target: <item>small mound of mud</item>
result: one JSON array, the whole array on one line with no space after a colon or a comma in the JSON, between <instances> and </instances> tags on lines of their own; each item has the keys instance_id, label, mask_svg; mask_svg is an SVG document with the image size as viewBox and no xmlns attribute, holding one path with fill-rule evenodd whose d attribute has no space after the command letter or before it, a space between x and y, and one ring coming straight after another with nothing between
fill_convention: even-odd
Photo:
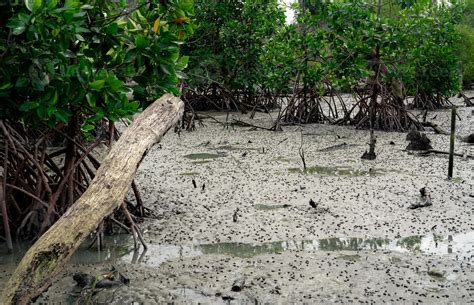
<instances>
[{"instance_id":1,"label":"small mound of mud","mask_svg":"<svg viewBox=\"0 0 474 305\"><path fill-rule=\"evenodd\" d=\"M474 144L474 133L472 134L471 134L467 136L462 138L461 140L466 143L473 144Z\"/></svg>"},{"instance_id":2,"label":"small mound of mud","mask_svg":"<svg viewBox=\"0 0 474 305\"><path fill-rule=\"evenodd\" d=\"M434 148L430 145L431 141L426 135L419 132L420 131L412 130L407 135L406 139L410 142L406 148L406 150L429 150Z\"/></svg>"},{"instance_id":3,"label":"small mound of mud","mask_svg":"<svg viewBox=\"0 0 474 305\"><path fill-rule=\"evenodd\" d=\"M366 160L374 160L376 159L376 155L375 152L371 151L365 151L361 157L361 159Z\"/></svg>"}]
</instances>

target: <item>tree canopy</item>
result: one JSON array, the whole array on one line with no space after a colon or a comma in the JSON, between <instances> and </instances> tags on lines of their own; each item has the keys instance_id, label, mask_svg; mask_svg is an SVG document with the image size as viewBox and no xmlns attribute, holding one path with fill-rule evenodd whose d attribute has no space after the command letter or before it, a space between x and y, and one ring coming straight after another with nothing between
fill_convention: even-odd
<instances>
[{"instance_id":1,"label":"tree canopy","mask_svg":"<svg viewBox=\"0 0 474 305\"><path fill-rule=\"evenodd\" d=\"M94 129L92 124L105 118L115 121L120 118L135 113L140 106L145 106L166 92L178 94L177 84L183 76L182 70L186 67L189 58L180 55L180 46L194 31L189 19L193 17L193 4L191 0L156 1L139 1L132 6L125 1L31 0L22 5L11 4L0 11L0 17L7 29L0 33L1 74L0 93L2 100L2 119L20 119L37 125L43 122L52 127L60 123L68 123L74 116L81 120L83 131ZM130 102L127 96L132 93L134 98Z\"/></svg>"}]
</instances>

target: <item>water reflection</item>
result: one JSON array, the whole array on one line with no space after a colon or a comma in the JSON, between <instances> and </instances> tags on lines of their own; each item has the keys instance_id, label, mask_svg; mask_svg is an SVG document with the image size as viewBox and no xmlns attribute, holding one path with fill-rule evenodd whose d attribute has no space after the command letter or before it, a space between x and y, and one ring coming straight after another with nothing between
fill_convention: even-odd
<instances>
[{"instance_id":1,"label":"water reflection","mask_svg":"<svg viewBox=\"0 0 474 305\"><path fill-rule=\"evenodd\" d=\"M375 251L380 250L407 253L421 253L427 255L454 255L459 259L471 260L474 255L474 231L446 236L433 235L419 236L412 236L393 240L382 238L334 238L311 240L291 240L263 243L223 243L188 245L148 245L149 249L145 251L133 251L133 243L129 235L125 235L106 239L106 249L102 252L84 247L77 251L70 263L75 264L94 264L108 262L113 262L119 259L136 264L144 264L157 267L164 263L174 260L215 254L246 258L257 256L263 254L280 253L297 250L310 252L319 251ZM24 245L22 249L15 255L0 255L0 267L8 265L16 265L28 247Z\"/></svg>"},{"instance_id":2,"label":"water reflection","mask_svg":"<svg viewBox=\"0 0 474 305\"><path fill-rule=\"evenodd\" d=\"M474 232L468 232L444 237L435 235L415 236L392 240L383 238L333 238L313 240L304 240L302 241L292 240L254 244L248 243L225 243L190 245L177 246L167 245L150 245L148 252L143 258L141 262L145 264L157 267L166 262L178 259L217 254L226 255L243 258L249 258L263 254L280 253L287 251L301 250L309 252L320 251L360 251L364 250L373 251L381 250L405 253L421 253L427 255L456 255L458 259L472 259L474 248ZM129 255L122 258L133 261L132 257Z\"/></svg>"},{"instance_id":3,"label":"water reflection","mask_svg":"<svg viewBox=\"0 0 474 305\"><path fill-rule=\"evenodd\" d=\"M214 159L222 157L224 157L227 155L224 153L220 153L216 154L210 153L193 153L195 154L190 154L183 156L186 158L192 160L197 160L210 159Z\"/></svg>"}]
</instances>

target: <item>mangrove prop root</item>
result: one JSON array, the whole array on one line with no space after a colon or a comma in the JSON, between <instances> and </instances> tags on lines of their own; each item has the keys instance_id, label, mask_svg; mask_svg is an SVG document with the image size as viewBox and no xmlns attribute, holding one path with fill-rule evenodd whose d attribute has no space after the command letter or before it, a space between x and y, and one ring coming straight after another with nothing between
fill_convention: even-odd
<instances>
[{"instance_id":1,"label":"mangrove prop root","mask_svg":"<svg viewBox=\"0 0 474 305\"><path fill-rule=\"evenodd\" d=\"M1 221L7 225L0 228L0 235L4 235L5 240L10 239L7 231L15 232L17 239L35 240L47 230L67 209L71 204L71 199L77 200L90 184L95 175L95 171L100 167L100 163L92 154L95 147L102 143L105 137L105 133L99 133L93 143L83 143L81 137L71 131L67 133L62 131L61 127L50 129L43 127L39 128L39 135L34 129L27 132L23 124L2 120L0 124L0 130L3 135L0 139L0 162L6 170L3 171L3 195L5 200L0 202L0 208L6 208L1 217L9 218L9 222ZM137 205L129 206L136 215L143 216L146 211L137 186L134 182L132 186ZM114 132L118 140L117 128L111 128L108 132ZM107 219L106 226L112 221ZM69 158L67 146L69 146Z\"/></svg>"},{"instance_id":2,"label":"mangrove prop root","mask_svg":"<svg viewBox=\"0 0 474 305\"><path fill-rule=\"evenodd\" d=\"M154 144L159 141L166 132L178 122L183 112L184 105L181 100L170 95L165 95L146 109L130 126L115 145L98 170L90 186L85 192L53 226L28 250L7 284L2 295L1 304L27 304L37 297L50 286L52 281L63 269L65 265L80 245L98 226L105 218L122 205L126 194L131 184L138 166L145 152Z\"/></svg>"}]
</instances>

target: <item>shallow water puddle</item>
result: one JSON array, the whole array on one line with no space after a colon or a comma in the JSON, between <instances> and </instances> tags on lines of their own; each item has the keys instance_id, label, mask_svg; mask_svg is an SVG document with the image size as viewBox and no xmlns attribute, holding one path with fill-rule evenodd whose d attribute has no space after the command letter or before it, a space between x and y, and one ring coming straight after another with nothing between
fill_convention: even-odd
<instances>
[{"instance_id":1,"label":"shallow water puddle","mask_svg":"<svg viewBox=\"0 0 474 305\"><path fill-rule=\"evenodd\" d=\"M456 255L458 259L471 259L474 255L474 230L473 232L463 233L443 237L434 235L415 236L391 240L380 238L333 238L301 241L291 240L257 244L245 243L223 243L179 246L175 245L149 245L149 249L138 262L152 266L157 267L164 263L177 259L188 258L215 254L226 255L243 258L249 258L264 254L280 253L297 250L309 252L322 251L343 251L380 250L403 253L421 253L427 255ZM345 252L341 259L357 260L356 255L349 255ZM121 258L128 261L137 262L133 257L132 252Z\"/></svg>"},{"instance_id":2,"label":"shallow water puddle","mask_svg":"<svg viewBox=\"0 0 474 305\"><path fill-rule=\"evenodd\" d=\"M183 156L186 158L192 160L199 160L210 159L214 159L227 156L225 154L221 154L203 153L193 153L195 154L190 154Z\"/></svg>"},{"instance_id":3,"label":"shallow water puddle","mask_svg":"<svg viewBox=\"0 0 474 305\"><path fill-rule=\"evenodd\" d=\"M287 170L291 173L310 174L310 175L314 174L322 176L342 176L351 177L370 176L374 176L383 175L389 172L401 173L401 171L395 170L391 170L371 168L368 170L355 169L350 167L344 166L324 167L326 166L313 166L307 168L304 170L301 168L290 168Z\"/></svg>"},{"instance_id":4,"label":"shallow water puddle","mask_svg":"<svg viewBox=\"0 0 474 305\"><path fill-rule=\"evenodd\" d=\"M281 156L279 156L275 158L270 161L281 162L290 163L294 160L293 159Z\"/></svg>"},{"instance_id":5,"label":"shallow water puddle","mask_svg":"<svg viewBox=\"0 0 474 305\"><path fill-rule=\"evenodd\" d=\"M290 206L289 204L277 205L269 205L259 204L255 204L254 207L255 209L260 210L266 211L273 210L289 208Z\"/></svg>"},{"instance_id":6,"label":"shallow water puddle","mask_svg":"<svg viewBox=\"0 0 474 305\"><path fill-rule=\"evenodd\" d=\"M185 172L180 174L182 176L197 176L200 174L197 172Z\"/></svg>"},{"instance_id":7,"label":"shallow water puddle","mask_svg":"<svg viewBox=\"0 0 474 305\"><path fill-rule=\"evenodd\" d=\"M474 256L474 231L441 237L435 235L415 236L391 240L382 238L332 238L300 241L292 240L255 244L249 243L225 243L190 245L162 245L148 244L149 249L144 252L134 252L130 236L126 235L106 238L106 249L100 253L96 250L82 248L76 252L71 261L74 264L98 264L106 262L112 263L119 259L133 263L139 263L156 267L172 260L218 254L244 258L249 258L264 254L281 253L288 251L303 251L307 252L324 251L344 251L339 258L342 259L355 261L359 259L359 254L348 254L347 251L374 251L378 250L403 253L421 253L427 255L453 255L460 259L471 260ZM7 266L16 266L22 256L26 251L26 245L17 254L11 255L0 255L0 270L5 270Z\"/></svg>"},{"instance_id":8,"label":"shallow water puddle","mask_svg":"<svg viewBox=\"0 0 474 305\"><path fill-rule=\"evenodd\" d=\"M235 151L255 151L259 150L258 148L250 147L241 147L229 145L221 145L223 146L218 146L215 148L220 150Z\"/></svg>"},{"instance_id":9,"label":"shallow water puddle","mask_svg":"<svg viewBox=\"0 0 474 305\"><path fill-rule=\"evenodd\" d=\"M464 183L464 179L460 177L453 177L451 181L456 184L460 184Z\"/></svg>"},{"instance_id":10,"label":"shallow water puddle","mask_svg":"<svg viewBox=\"0 0 474 305\"><path fill-rule=\"evenodd\" d=\"M209 160L199 160L201 161L195 161L191 162L192 164L203 165L201 164L206 164L212 162Z\"/></svg>"},{"instance_id":11,"label":"shallow water puddle","mask_svg":"<svg viewBox=\"0 0 474 305\"><path fill-rule=\"evenodd\" d=\"M287 170L291 173L314 174L325 176L353 176L353 177L369 175L369 171L365 171L348 167L335 166L335 167L314 166L306 168L304 171L302 168L290 168Z\"/></svg>"}]
</instances>

